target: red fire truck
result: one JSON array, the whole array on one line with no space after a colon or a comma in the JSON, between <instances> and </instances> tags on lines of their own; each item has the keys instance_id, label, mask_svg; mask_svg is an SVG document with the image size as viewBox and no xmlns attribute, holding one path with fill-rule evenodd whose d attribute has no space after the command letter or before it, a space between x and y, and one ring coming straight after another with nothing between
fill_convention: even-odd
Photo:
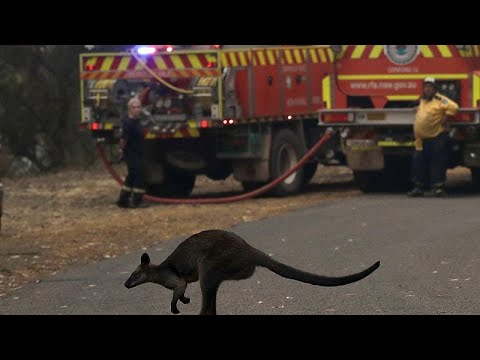
<instances>
[{"instance_id":1,"label":"red fire truck","mask_svg":"<svg viewBox=\"0 0 480 360\"><path fill-rule=\"evenodd\" d=\"M455 120L450 125L451 148L448 167L465 166L471 168L473 184L480 185L480 136L479 113L480 87L480 45L341 45L332 47L335 52L332 72L322 79L328 84L323 87L322 98L327 106L320 111L319 124L320 128L335 127L340 135L339 147L336 151L343 154L347 165L352 169L356 183L365 192L408 188L410 178L410 161L413 150L413 132L414 106L422 91L422 80L427 77L434 77L441 93L456 101L462 107Z\"/></svg>"},{"instance_id":2,"label":"red fire truck","mask_svg":"<svg viewBox=\"0 0 480 360\"><path fill-rule=\"evenodd\" d=\"M147 192L152 195L166 197L184 197L190 195L197 175L203 174L214 180L224 179L232 174L248 190L253 190L277 178L295 165L302 156L321 138L323 129L318 126L318 110L324 107L322 92L327 84L324 80L333 69L334 52L327 45L307 46L198 46L194 49L171 45L167 46L136 46L126 53L86 53L80 55L80 72L82 116L81 125L107 145L114 145L118 142L121 118L126 114L126 103L131 96L138 95L143 103L143 124L147 130ZM326 163L334 160L332 149L339 148L333 139L310 161L274 188L273 193L282 196L298 192L314 175L319 161Z\"/></svg>"},{"instance_id":3,"label":"red fire truck","mask_svg":"<svg viewBox=\"0 0 480 360\"><path fill-rule=\"evenodd\" d=\"M326 165L348 165L353 171L356 182L363 191L385 190L408 187L410 172L410 160L413 149L413 102L420 97L422 80L429 75L435 77L441 92L458 102L462 108L452 126L452 146L450 166L464 165L471 168L474 181L480 183L480 149L478 102L480 98L480 50L478 45L323 45L301 46L199 46L192 48L171 46L135 47L125 53L87 53L80 56L82 127L90 129L94 137L105 140L106 145L115 146L119 139L120 120L126 113L126 103L131 96L139 95L143 103L143 123L147 129L147 193L168 198L190 196L197 175L203 174L214 180L224 179L232 174L248 191L257 188L277 178L295 165L304 154L315 145L329 127L338 130L310 161L274 188L273 193L282 196L297 193L313 177L319 163Z\"/></svg>"}]
</instances>

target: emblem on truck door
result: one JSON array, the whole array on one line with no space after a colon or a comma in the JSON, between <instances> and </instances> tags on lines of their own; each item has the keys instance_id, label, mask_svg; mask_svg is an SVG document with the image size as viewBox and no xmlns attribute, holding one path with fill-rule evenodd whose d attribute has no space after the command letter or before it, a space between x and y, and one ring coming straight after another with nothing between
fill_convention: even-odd
<instances>
[{"instance_id":1,"label":"emblem on truck door","mask_svg":"<svg viewBox=\"0 0 480 360\"><path fill-rule=\"evenodd\" d=\"M415 60L419 53L419 45L384 45L384 52L388 59L393 63L399 65L405 65L410 63Z\"/></svg>"}]
</instances>

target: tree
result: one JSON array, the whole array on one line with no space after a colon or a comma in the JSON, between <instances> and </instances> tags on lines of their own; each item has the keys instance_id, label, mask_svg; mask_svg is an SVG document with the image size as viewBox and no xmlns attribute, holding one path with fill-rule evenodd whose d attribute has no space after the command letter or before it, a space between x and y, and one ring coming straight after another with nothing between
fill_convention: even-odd
<instances>
[{"instance_id":1,"label":"tree","mask_svg":"<svg viewBox=\"0 0 480 360\"><path fill-rule=\"evenodd\" d=\"M0 50L0 134L6 139L13 154L26 156L35 161L35 145L38 141L38 136L42 135L49 146L54 167L65 165L67 160L74 157L79 148L91 146L91 139L83 134L79 133L77 126L80 118L78 60L79 54L87 50L81 45L1 45Z\"/></svg>"}]
</instances>

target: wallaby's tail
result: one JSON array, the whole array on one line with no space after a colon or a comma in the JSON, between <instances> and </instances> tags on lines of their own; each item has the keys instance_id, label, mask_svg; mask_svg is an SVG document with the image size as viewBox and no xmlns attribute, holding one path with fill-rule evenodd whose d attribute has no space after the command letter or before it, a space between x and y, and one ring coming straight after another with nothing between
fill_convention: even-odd
<instances>
[{"instance_id":1,"label":"wallaby's tail","mask_svg":"<svg viewBox=\"0 0 480 360\"><path fill-rule=\"evenodd\" d=\"M266 268L283 277L319 286L339 286L344 285L358 281L369 275L380 266L380 260L368 268L360 272L340 277L332 277L322 276L302 271L277 261L262 253L258 258L258 265Z\"/></svg>"}]
</instances>

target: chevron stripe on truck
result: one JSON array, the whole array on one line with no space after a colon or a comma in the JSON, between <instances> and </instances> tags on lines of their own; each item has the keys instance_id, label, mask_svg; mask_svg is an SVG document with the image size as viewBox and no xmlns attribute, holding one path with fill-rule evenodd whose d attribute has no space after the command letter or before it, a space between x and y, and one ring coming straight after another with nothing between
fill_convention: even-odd
<instances>
[{"instance_id":1,"label":"chevron stripe on truck","mask_svg":"<svg viewBox=\"0 0 480 360\"><path fill-rule=\"evenodd\" d=\"M162 54L145 58L145 63L157 76L166 77L219 76L221 71L218 68L217 53L190 53L188 54ZM84 56L82 60L82 65L81 80L88 80L119 79L125 79L146 78L151 77L142 64L129 54L121 54L102 56L102 54L95 54L91 56Z\"/></svg>"}]
</instances>

